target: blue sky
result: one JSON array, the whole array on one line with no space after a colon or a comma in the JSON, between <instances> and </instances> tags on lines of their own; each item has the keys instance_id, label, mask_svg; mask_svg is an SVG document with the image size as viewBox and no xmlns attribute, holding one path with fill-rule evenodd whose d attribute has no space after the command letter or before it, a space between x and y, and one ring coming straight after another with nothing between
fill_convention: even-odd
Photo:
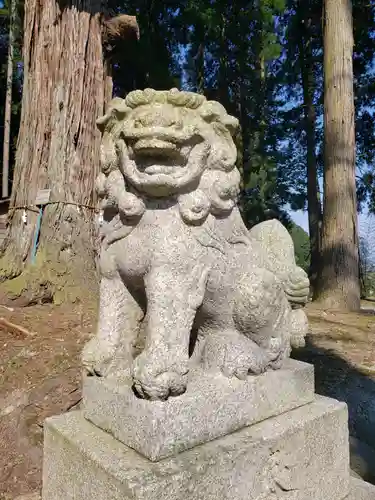
<instances>
[{"instance_id":1,"label":"blue sky","mask_svg":"<svg viewBox=\"0 0 375 500\"><path fill-rule=\"evenodd\" d=\"M358 219L359 235L367 239L371 240L371 246L375 247L375 216L369 215L367 211L366 211L358 215ZM288 211L289 214L294 222L300 226L309 234L308 223L308 216L306 211L298 210L300 211Z\"/></svg>"},{"instance_id":2,"label":"blue sky","mask_svg":"<svg viewBox=\"0 0 375 500\"><path fill-rule=\"evenodd\" d=\"M307 233L309 232L308 225L308 217L307 212L305 212L301 210L297 211L289 211L289 214L294 222L298 225L302 227Z\"/></svg>"}]
</instances>

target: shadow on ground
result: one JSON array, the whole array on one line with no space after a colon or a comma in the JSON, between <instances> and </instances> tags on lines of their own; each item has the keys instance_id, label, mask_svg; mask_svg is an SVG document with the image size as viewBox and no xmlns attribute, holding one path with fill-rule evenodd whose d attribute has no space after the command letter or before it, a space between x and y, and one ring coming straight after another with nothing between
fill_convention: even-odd
<instances>
[{"instance_id":1,"label":"shadow on ground","mask_svg":"<svg viewBox=\"0 0 375 500\"><path fill-rule=\"evenodd\" d=\"M307 337L306 346L294 352L292 357L299 360L314 364L316 390L318 394L333 398L347 403L349 412L349 430L351 437L351 468L368 482L375 484L375 375L365 375L348 362L340 357L336 352L317 346L314 342L314 335Z\"/></svg>"}]
</instances>

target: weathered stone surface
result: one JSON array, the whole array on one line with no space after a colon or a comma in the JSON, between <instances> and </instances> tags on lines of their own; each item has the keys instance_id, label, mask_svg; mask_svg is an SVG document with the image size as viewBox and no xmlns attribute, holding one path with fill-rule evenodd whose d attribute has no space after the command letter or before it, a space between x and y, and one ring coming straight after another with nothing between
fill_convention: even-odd
<instances>
[{"instance_id":1,"label":"weathered stone surface","mask_svg":"<svg viewBox=\"0 0 375 500\"><path fill-rule=\"evenodd\" d=\"M41 497L39 493L38 492L34 492L36 493L27 494L19 496L13 499L15 500L41 500Z\"/></svg>"},{"instance_id":2,"label":"weathered stone surface","mask_svg":"<svg viewBox=\"0 0 375 500\"><path fill-rule=\"evenodd\" d=\"M245 382L234 378L228 378L219 373L194 372L186 393L176 398L171 398L167 401L147 401L136 397L131 388L131 380L127 384L95 377L86 377L83 389L83 408L85 417L101 428L108 431L125 444L152 460L158 460L230 433L241 428L306 404L314 400L314 366L292 360L287 360L283 369L248 378Z\"/></svg>"},{"instance_id":3,"label":"weathered stone surface","mask_svg":"<svg viewBox=\"0 0 375 500\"><path fill-rule=\"evenodd\" d=\"M353 437L350 437L350 461L351 469L358 474L359 477L368 482L375 483L375 450L371 447L359 440Z\"/></svg>"},{"instance_id":4,"label":"weathered stone surface","mask_svg":"<svg viewBox=\"0 0 375 500\"><path fill-rule=\"evenodd\" d=\"M80 411L48 419L45 425L45 444L43 478L43 500L157 500L343 500L349 493L349 456L346 405L319 396L315 402L246 428L227 436L155 463L148 460L87 421Z\"/></svg>"},{"instance_id":5,"label":"weathered stone surface","mask_svg":"<svg viewBox=\"0 0 375 500\"><path fill-rule=\"evenodd\" d=\"M350 492L348 496L345 500L375 500L375 486L360 479L357 479L352 477L350 481ZM41 500L41 495L37 494L23 495L14 500Z\"/></svg>"},{"instance_id":6,"label":"weathered stone surface","mask_svg":"<svg viewBox=\"0 0 375 500\"><path fill-rule=\"evenodd\" d=\"M351 478L350 485L350 493L346 500L375 500L375 486L364 481L356 478Z\"/></svg>"},{"instance_id":7,"label":"weathered stone surface","mask_svg":"<svg viewBox=\"0 0 375 500\"><path fill-rule=\"evenodd\" d=\"M90 373L120 379L131 373L139 397L160 401L185 392L192 360L206 370L211 369L241 379L280 367L284 359L289 357L291 346L300 346L307 331L307 319L304 310L291 307L305 305L309 291L309 281L305 272L296 265L292 240L287 230L276 220L264 222L247 231L236 204L241 176L236 167L237 151L232 137L238 129L238 120L228 114L220 104L195 93L146 89L129 93L125 100L117 98L110 103L107 114L97 121L102 131L101 172L97 182L98 195L102 198L103 220L102 228L100 306L97 334L83 350L83 364ZM136 357L134 350L141 330L145 332L146 341L142 352ZM189 348L195 347L193 357L189 358Z\"/></svg>"}]
</instances>

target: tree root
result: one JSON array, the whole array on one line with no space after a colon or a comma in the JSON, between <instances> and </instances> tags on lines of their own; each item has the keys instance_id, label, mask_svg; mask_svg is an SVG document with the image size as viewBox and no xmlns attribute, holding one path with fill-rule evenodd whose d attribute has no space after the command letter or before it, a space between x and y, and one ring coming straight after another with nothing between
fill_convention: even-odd
<instances>
[{"instance_id":1,"label":"tree root","mask_svg":"<svg viewBox=\"0 0 375 500\"><path fill-rule=\"evenodd\" d=\"M38 304L51 303L58 304L67 303L86 302L96 298L97 295L98 283L95 270L83 272L81 271L86 268L85 263L74 259L74 268L72 263L62 263L57 261L53 261L43 252L39 250L35 264L29 264L19 273L14 277L8 273L8 279L3 280L0 284L0 302L5 305L9 305L23 307ZM0 269L5 265L0 260Z\"/></svg>"}]
</instances>

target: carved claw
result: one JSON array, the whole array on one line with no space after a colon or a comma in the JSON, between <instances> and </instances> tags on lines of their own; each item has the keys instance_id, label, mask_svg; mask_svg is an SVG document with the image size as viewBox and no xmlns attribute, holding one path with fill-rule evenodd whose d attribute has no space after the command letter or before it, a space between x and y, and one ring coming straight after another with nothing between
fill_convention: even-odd
<instances>
[{"instance_id":1,"label":"carved claw","mask_svg":"<svg viewBox=\"0 0 375 500\"><path fill-rule=\"evenodd\" d=\"M155 350L145 350L138 356L134 362L133 371L134 390L142 399L159 400L165 400L172 396L177 396L182 394L186 391L188 368L188 360L179 360L174 357L166 356L164 351L157 354Z\"/></svg>"},{"instance_id":2,"label":"carved claw","mask_svg":"<svg viewBox=\"0 0 375 500\"><path fill-rule=\"evenodd\" d=\"M221 334L213 334L207 340L203 356L204 365L206 369L219 368L226 377L236 377L243 380L250 374L258 375L266 371L272 361L278 357L279 353L268 352L257 345L252 340L237 332L224 332Z\"/></svg>"},{"instance_id":3,"label":"carved claw","mask_svg":"<svg viewBox=\"0 0 375 500\"><path fill-rule=\"evenodd\" d=\"M105 376L107 373L110 365L115 355L116 347L108 342L98 340L97 337L93 337L84 347L81 357L83 367L88 375Z\"/></svg>"},{"instance_id":4,"label":"carved claw","mask_svg":"<svg viewBox=\"0 0 375 500\"><path fill-rule=\"evenodd\" d=\"M269 363L267 368L273 370L277 370L281 368L285 360L285 359L289 358L291 350L290 342L288 339L288 342L285 342L278 352L276 357L272 360Z\"/></svg>"}]
</instances>

